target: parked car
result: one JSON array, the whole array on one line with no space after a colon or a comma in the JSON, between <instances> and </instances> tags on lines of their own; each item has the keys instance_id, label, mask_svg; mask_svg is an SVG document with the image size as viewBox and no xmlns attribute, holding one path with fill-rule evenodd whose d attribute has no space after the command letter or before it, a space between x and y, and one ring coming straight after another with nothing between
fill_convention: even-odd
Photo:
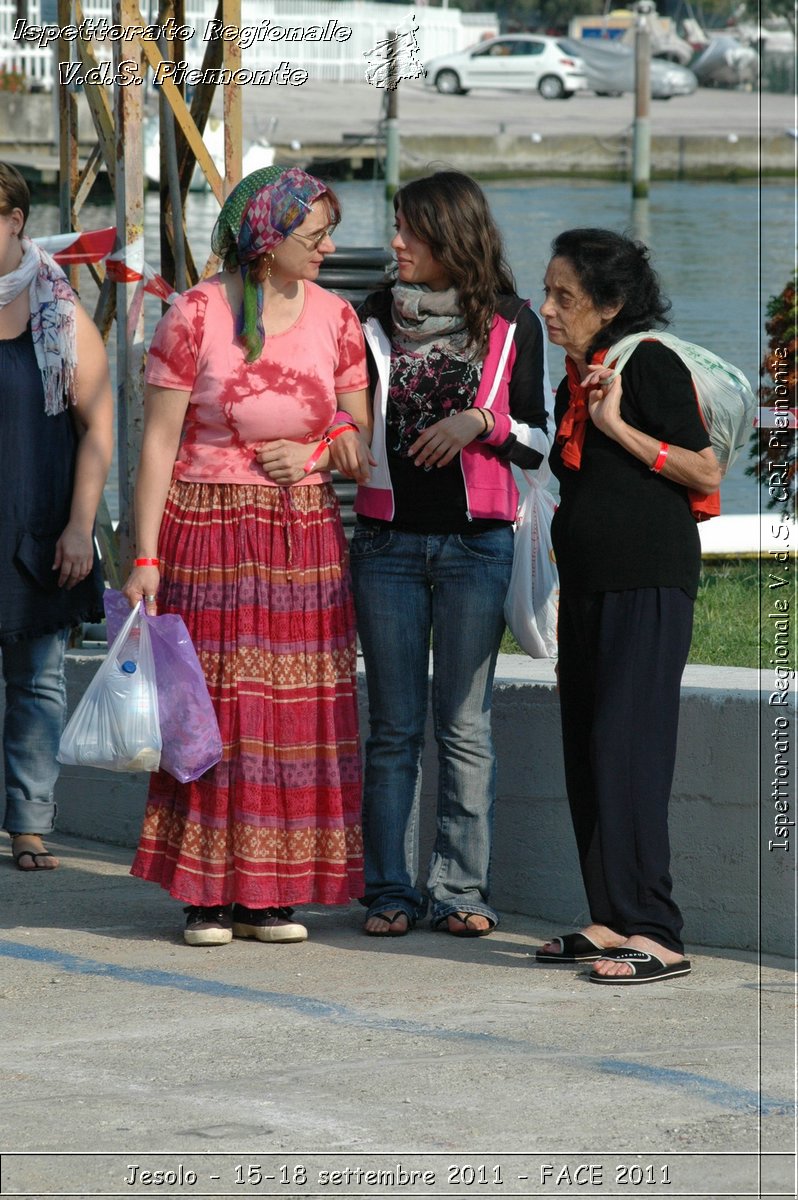
<instances>
[{"instance_id":1,"label":"parked car","mask_svg":"<svg viewBox=\"0 0 798 1200\"><path fill-rule=\"evenodd\" d=\"M426 84L445 94L465 94L473 88L494 88L518 90L537 90L545 100L564 99L587 87L584 64L580 58L564 46L563 40L537 35L519 34L492 38L462 51L437 57L426 63Z\"/></svg>"},{"instance_id":2,"label":"parked car","mask_svg":"<svg viewBox=\"0 0 798 1200\"><path fill-rule=\"evenodd\" d=\"M635 57L633 49L616 41L589 39L577 41L562 37L559 42L568 51L579 54L584 61L588 87L599 95L618 95L635 90ZM660 59L651 58L650 66L651 94L653 99L668 99L676 95L688 95L695 91L698 85L696 77L688 68Z\"/></svg>"}]
</instances>

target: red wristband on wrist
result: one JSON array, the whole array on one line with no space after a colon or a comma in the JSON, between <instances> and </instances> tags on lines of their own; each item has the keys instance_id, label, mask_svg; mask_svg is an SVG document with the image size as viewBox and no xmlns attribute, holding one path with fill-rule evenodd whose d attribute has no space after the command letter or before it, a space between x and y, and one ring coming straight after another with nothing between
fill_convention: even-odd
<instances>
[{"instance_id":1,"label":"red wristband on wrist","mask_svg":"<svg viewBox=\"0 0 798 1200\"><path fill-rule=\"evenodd\" d=\"M134 560L134 566L138 567L153 566L159 567L160 563L158 558L141 557Z\"/></svg>"},{"instance_id":2,"label":"red wristband on wrist","mask_svg":"<svg viewBox=\"0 0 798 1200\"><path fill-rule=\"evenodd\" d=\"M303 466L303 472L305 475L310 474L324 451L336 438L347 432L351 431L358 432L357 425L350 423L337 425L329 430L315 448L311 456Z\"/></svg>"},{"instance_id":3,"label":"red wristband on wrist","mask_svg":"<svg viewBox=\"0 0 798 1200\"><path fill-rule=\"evenodd\" d=\"M650 469L653 473L658 473L661 471L668 456L669 446L666 442L661 442L658 454L653 464Z\"/></svg>"}]
</instances>

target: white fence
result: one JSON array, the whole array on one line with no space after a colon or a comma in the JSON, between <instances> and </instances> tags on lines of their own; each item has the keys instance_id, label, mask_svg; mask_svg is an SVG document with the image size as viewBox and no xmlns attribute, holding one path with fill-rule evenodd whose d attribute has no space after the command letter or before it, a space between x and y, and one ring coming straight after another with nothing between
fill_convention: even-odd
<instances>
[{"instance_id":1,"label":"white fence","mask_svg":"<svg viewBox=\"0 0 798 1200\"><path fill-rule=\"evenodd\" d=\"M307 71L311 80L347 81L364 80L369 54L389 31L415 14L420 61L424 63L435 56L464 48L487 33L498 33L496 13L462 14L459 9L373 3L356 0L242 0L242 30L290 30L290 36L264 37L242 51L242 64L249 70L276 68L284 61L289 61L292 69ZM13 0L0 0L0 63L5 69L22 72L36 89L51 90L57 53L53 46L41 48L33 42L13 41L17 9ZM186 58L191 68L200 66L206 46L205 34L216 13L216 0L186 0L186 23L194 34L186 40ZM341 42L330 37L318 41L301 35L311 26L326 28L328 22L337 22L337 28L351 29L351 35ZM84 1L84 17L97 21L103 18L112 25L112 4ZM28 27L42 24L42 11L49 13L48 0L28 0ZM142 0L140 7L144 24L155 24L159 7L156 0ZM100 61L111 59L113 42L107 39L94 41L95 53Z\"/></svg>"}]
</instances>

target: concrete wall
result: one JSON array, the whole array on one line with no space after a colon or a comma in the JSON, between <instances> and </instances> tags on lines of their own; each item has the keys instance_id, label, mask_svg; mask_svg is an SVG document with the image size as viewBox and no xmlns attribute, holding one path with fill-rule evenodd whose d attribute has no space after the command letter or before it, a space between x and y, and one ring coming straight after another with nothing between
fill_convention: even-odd
<instances>
[{"instance_id":1,"label":"concrete wall","mask_svg":"<svg viewBox=\"0 0 798 1200\"><path fill-rule=\"evenodd\" d=\"M759 697L757 671L731 668L688 667L683 684L679 752L671 807L672 863L676 897L684 912L686 941L696 944L752 950L761 944L762 952L791 954L794 946L793 910L795 830L789 827L788 851L774 835L776 816L772 794L776 748L773 728L790 745L778 765L780 779L787 770L788 794L795 792L795 727L793 710ZM552 663L511 656L501 656L494 697L494 730L499 762L492 895L499 910L519 912L551 921L552 933L574 927L588 919L564 788L558 710ZM144 805L147 777L65 766L58 790L60 831L131 847L135 845ZM422 796L421 863L427 862L434 825L435 797L435 745L428 731ZM70 712L98 666L102 650L71 652L67 659ZM361 721L367 729L365 690L361 677ZM794 811L781 817L780 826L794 818Z\"/></svg>"}]
</instances>

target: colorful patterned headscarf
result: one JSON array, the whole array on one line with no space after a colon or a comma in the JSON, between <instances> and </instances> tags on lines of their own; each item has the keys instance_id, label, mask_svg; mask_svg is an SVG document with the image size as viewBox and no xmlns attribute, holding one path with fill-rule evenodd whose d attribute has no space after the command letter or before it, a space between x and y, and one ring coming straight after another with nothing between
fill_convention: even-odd
<instances>
[{"instance_id":1,"label":"colorful patterned headscarf","mask_svg":"<svg viewBox=\"0 0 798 1200\"><path fill-rule=\"evenodd\" d=\"M271 166L253 172L238 183L225 202L212 232L211 243L213 251L229 265L239 265L243 282L244 302L236 323L236 333L248 350L247 361L252 362L260 356L264 340L263 318L263 288L251 279L250 265L283 241L307 216L313 203L328 190L322 182L298 168Z\"/></svg>"}]
</instances>

